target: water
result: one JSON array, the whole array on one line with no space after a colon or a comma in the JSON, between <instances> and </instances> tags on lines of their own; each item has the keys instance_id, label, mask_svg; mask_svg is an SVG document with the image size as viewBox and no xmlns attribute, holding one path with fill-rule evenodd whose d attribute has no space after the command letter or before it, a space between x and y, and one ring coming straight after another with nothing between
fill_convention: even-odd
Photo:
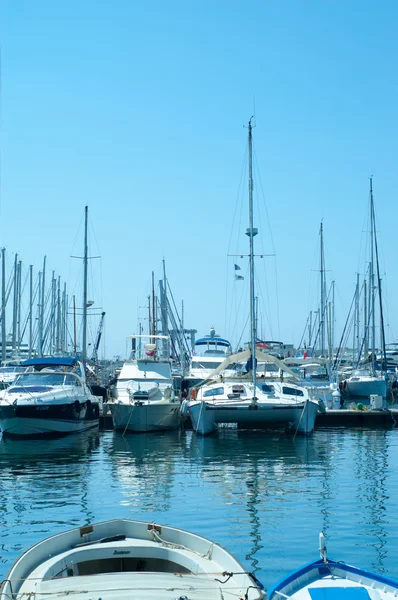
<instances>
[{"instance_id":1,"label":"water","mask_svg":"<svg viewBox=\"0 0 398 600\"><path fill-rule=\"evenodd\" d=\"M208 537L226 547L267 586L303 563L318 558L318 534L322 529L326 536L329 556L398 578L396 555L398 529L398 430L317 430L311 437L303 438L227 429L210 438L200 438L190 431L159 434L123 435L111 431L90 433L52 441L21 441L0 440L0 582L14 561L28 547L47 536L73 527L118 517L124 517L180 527Z\"/></svg>"}]
</instances>

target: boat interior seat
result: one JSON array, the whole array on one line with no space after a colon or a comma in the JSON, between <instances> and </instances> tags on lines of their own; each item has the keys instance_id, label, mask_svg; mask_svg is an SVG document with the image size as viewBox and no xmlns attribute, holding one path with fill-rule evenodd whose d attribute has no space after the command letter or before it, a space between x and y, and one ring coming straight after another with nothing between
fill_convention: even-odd
<instances>
[{"instance_id":1,"label":"boat interior seat","mask_svg":"<svg viewBox=\"0 0 398 600\"><path fill-rule=\"evenodd\" d=\"M38 566L31 574L29 578L43 580L52 580L56 578L65 578L83 575L87 575L131 572L196 573L213 571L216 563L190 550L147 540L140 540L139 545L126 537L126 540L118 542L117 547L113 542L89 544L85 547L78 547L49 558ZM220 568L220 573L224 570Z\"/></svg>"}]
</instances>

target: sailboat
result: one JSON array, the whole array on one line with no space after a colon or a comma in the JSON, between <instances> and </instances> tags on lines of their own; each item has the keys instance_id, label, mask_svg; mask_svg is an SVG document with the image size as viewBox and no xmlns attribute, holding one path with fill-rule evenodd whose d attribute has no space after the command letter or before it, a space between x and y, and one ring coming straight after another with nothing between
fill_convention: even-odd
<instances>
[{"instance_id":1,"label":"sailboat","mask_svg":"<svg viewBox=\"0 0 398 600\"><path fill-rule=\"evenodd\" d=\"M318 409L318 402L310 398L308 390L301 386L283 381L283 370L288 371L291 376L296 377L279 359L272 355L264 353L257 349L257 335L254 280L254 238L258 232L253 223L252 134L252 118L248 124L248 145L249 167L248 187L249 193L249 227L246 232L250 242L250 349L228 357L209 377L202 385L192 390L190 399L183 401L181 409L182 415L189 415L194 429L199 434L205 435L216 431L219 423L234 423L240 428L276 428L291 429L299 433L307 434L313 430ZM281 372L280 381L267 382L263 379L257 377L257 361L276 364ZM229 374L234 364L236 376ZM228 375L222 375L229 366Z\"/></svg>"},{"instance_id":2,"label":"sailboat","mask_svg":"<svg viewBox=\"0 0 398 600\"><path fill-rule=\"evenodd\" d=\"M375 222L375 216L373 195L372 178L370 178L370 251L369 274L369 313L367 317L365 314L365 330L356 368L352 375L346 379L346 388L348 395L356 397L368 397L372 395L380 396L386 398L388 391L388 383L386 375L384 371L376 371L375 322L375 300L376 290L378 290L379 303L381 322L381 334L382 344L385 351L383 313L380 286L379 266ZM370 357L366 356L363 362L360 361L363 349L367 353L369 338L369 330L371 330L372 337L371 344L371 353ZM376 259L378 285L376 287L375 280L374 259Z\"/></svg>"}]
</instances>

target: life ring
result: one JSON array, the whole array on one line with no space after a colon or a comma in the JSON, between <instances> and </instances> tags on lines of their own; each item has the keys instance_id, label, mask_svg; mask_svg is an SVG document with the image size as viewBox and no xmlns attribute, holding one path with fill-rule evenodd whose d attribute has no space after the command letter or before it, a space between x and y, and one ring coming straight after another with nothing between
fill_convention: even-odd
<instances>
[{"instance_id":1,"label":"life ring","mask_svg":"<svg viewBox=\"0 0 398 600\"><path fill-rule=\"evenodd\" d=\"M196 398L196 390L194 387L191 391L191 400L195 400Z\"/></svg>"}]
</instances>

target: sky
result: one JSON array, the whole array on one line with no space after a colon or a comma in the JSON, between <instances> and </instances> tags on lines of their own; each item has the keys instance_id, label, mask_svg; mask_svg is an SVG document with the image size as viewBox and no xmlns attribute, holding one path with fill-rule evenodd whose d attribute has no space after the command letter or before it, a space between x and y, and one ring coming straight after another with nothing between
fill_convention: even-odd
<instances>
[{"instance_id":1,"label":"sky","mask_svg":"<svg viewBox=\"0 0 398 600\"><path fill-rule=\"evenodd\" d=\"M6 270L10 273L16 252L26 273L31 263L37 275L46 256L47 268L66 282L70 301L74 294L80 303L82 262L70 256L82 256L84 207L89 206L89 253L100 258L90 260L89 294L97 311L88 328L95 337L97 313L106 312L101 356L126 355L126 337L148 326L146 309L153 270L157 282L162 276L163 259L176 306L184 306L184 325L204 336L212 326L235 345L247 340L248 288L247 258L238 260L244 280L235 281L233 252L249 252L245 229L248 225L247 185L244 179L248 120L254 114L255 224L261 234L256 247L273 256L256 260L261 336L299 345L310 312L318 309L319 229L323 222L327 279L335 282L335 320L336 342L345 324L359 272L364 272L370 175L373 183L388 343L398 340L397 290L396 195L398 76L398 5L395 0L377 2L366 0L200 0L146 0L67 0L0 0L1 90L0 145L0 245L6 248Z\"/></svg>"}]
</instances>

